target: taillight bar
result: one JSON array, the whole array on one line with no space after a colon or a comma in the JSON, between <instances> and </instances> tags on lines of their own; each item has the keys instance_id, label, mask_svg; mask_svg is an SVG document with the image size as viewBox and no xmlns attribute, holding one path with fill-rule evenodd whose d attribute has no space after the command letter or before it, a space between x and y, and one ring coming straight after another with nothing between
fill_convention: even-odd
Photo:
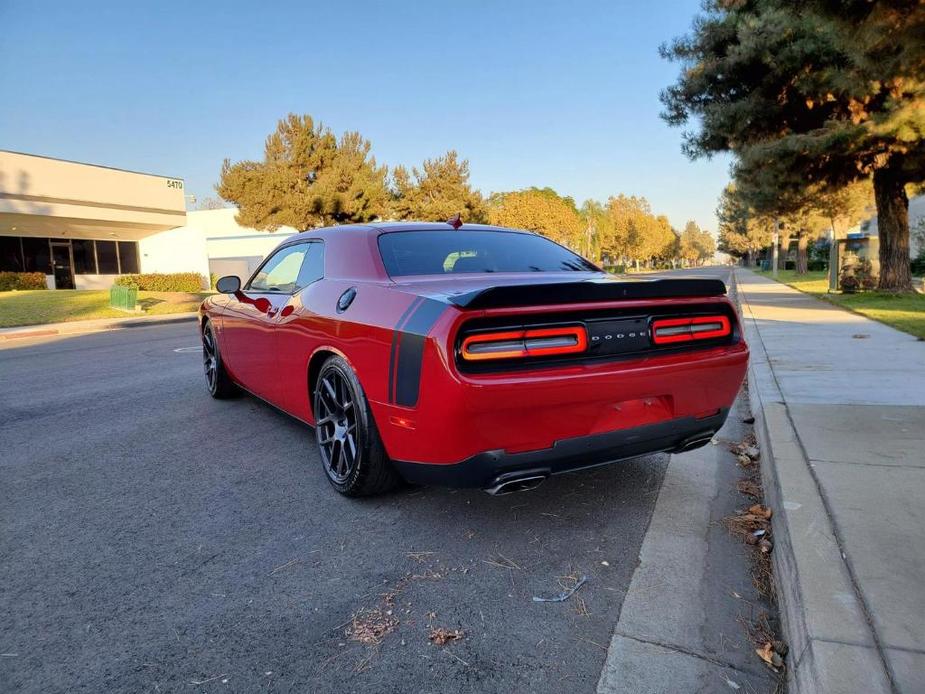
<instances>
[{"instance_id":1,"label":"taillight bar","mask_svg":"<svg viewBox=\"0 0 925 694\"><path fill-rule=\"evenodd\" d=\"M463 340L460 351L462 358L467 361L477 361L533 357L581 353L587 349L588 340L584 326L566 326L568 327L543 328L483 333L468 336Z\"/></svg>"},{"instance_id":2,"label":"taillight bar","mask_svg":"<svg viewBox=\"0 0 925 694\"><path fill-rule=\"evenodd\" d=\"M714 316L701 316L685 318L657 319L652 322L652 339L655 344L665 344L712 339L729 336L731 332L731 324L728 317L721 315Z\"/></svg>"}]
</instances>

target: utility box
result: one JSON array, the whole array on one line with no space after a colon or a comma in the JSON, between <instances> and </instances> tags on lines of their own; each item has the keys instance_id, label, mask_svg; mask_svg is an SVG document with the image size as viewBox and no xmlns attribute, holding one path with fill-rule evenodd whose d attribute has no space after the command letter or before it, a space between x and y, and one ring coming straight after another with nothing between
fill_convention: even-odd
<instances>
[{"instance_id":1,"label":"utility box","mask_svg":"<svg viewBox=\"0 0 925 694\"><path fill-rule=\"evenodd\" d=\"M834 291L841 288L840 280L844 268L856 265L860 261L866 260L870 262L872 278L878 278L880 269L879 256L879 238L865 233L853 233L842 239L836 239L832 246L832 252L830 256L829 279L829 291Z\"/></svg>"},{"instance_id":2,"label":"utility box","mask_svg":"<svg viewBox=\"0 0 925 694\"><path fill-rule=\"evenodd\" d=\"M137 304L138 288L135 286L121 286L113 285L110 290L110 307L120 310L135 312Z\"/></svg>"}]
</instances>

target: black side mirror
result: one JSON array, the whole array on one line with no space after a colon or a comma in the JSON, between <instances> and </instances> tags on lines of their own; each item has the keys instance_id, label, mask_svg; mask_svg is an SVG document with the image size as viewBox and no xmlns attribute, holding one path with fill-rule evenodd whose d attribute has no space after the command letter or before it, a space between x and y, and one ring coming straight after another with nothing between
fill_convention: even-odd
<instances>
[{"instance_id":1,"label":"black side mirror","mask_svg":"<svg viewBox=\"0 0 925 694\"><path fill-rule=\"evenodd\" d=\"M239 277L235 276L224 276L217 280L216 285L217 291L224 294L233 294L239 291L241 287L241 281Z\"/></svg>"}]
</instances>

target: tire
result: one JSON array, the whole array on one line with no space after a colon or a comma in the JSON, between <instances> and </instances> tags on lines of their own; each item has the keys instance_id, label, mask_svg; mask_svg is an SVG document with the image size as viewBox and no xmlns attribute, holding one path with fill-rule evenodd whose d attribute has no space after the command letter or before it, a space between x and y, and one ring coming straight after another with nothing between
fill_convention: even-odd
<instances>
[{"instance_id":1,"label":"tire","mask_svg":"<svg viewBox=\"0 0 925 694\"><path fill-rule=\"evenodd\" d=\"M315 434L323 469L332 486L340 493L349 497L370 496L387 492L398 486L400 480L387 455L363 390L355 374L347 362L339 356L331 356L322 365L313 392L313 411L316 417Z\"/></svg>"},{"instance_id":2,"label":"tire","mask_svg":"<svg viewBox=\"0 0 925 694\"><path fill-rule=\"evenodd\" d=\"M239 392L238 386L232 381L225 368L222 360L219 345L210 322L206 321L203 327L201 335L203 348L203 366L210 395L217 399L226 399L236 396Z\"/></svg>"}]
</instances>

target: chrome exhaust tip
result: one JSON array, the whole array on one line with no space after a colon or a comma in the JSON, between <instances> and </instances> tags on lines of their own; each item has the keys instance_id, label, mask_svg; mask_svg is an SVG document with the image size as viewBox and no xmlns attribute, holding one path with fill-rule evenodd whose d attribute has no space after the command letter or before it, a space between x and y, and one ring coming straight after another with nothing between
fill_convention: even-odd
<instances>
[{"instance_id":1,"label":"chrome exhaust tip","mask_svg":"<svg viewBox=\"0 0 925 694\"><path fill-rule=\"evenodd\" d=\"M685 440L671 451L673 453L681 453L693 450L704 446L711 442L714 435L712 432L708 434L700 434Z\"/></svg>"},{"instance_id":2,"label":"chrome exhaust tip","mask_svg":"<svg viewBox=\"0 0 925 694\"><path fill-rule=\"evenodd\" d=\"M520 475L509 473L498 477L483 491L491 495L498 496L518 492L533 490L545 481L549 473L528 473Z\"/></svg>"}]
</instances>

